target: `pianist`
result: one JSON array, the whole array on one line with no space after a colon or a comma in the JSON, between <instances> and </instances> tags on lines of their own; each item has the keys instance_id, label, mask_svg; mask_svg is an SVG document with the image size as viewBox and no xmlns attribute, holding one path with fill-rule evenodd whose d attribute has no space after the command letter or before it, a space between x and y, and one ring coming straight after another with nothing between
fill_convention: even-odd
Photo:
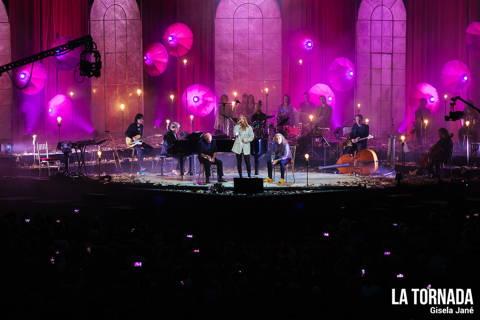
<instances>
[{"instance_id":1,"label":"pianist","mask_svg":"<svg viewBox=\"0 0 480 320\"><path fill-rule=\"evenodd\" d=\"M180 124L176 122L172 122L168 131L165 135L163 144L162 149L162 154L167 156L176 158L178 160L177 169L172 171L177 175L184 176L184 165L185 155L175 151L178 140L178 132L180 128Z\"/></svg>"},{"instance_id":2,"label":"pianist","mask_svg":"<svg viewBox=\"0 0 480 320\"><path fill-rule=\"evenodd\" d=\"M198 147L199 161L203 164L205 169L206 183L210 182L211 169L211 165L217 165L217 172L218 182L227 182L223 178L223 166L222 161L216 158L217 152L217 148L215 140L212 139L212 135L210 133L206 133L200 141Z\"/></svg>"},{"instance_id":3,"label":"pianist","mask_svg":"<svg viewBox=\"0 0 480 320\"><path fill-rule=\"evenodd\" d=\"M133 124L130 124L125 133L125 136L132 139L134 142L141 141L143 134L143 127L144 119L143 115L139 113L135 116ZM138 159L139 173L145 173L146 171L143 165L143 159L145 155L153 154L154 148L144 142L139 143L141 144L135 144L134 149L136 150Z\"/></svg>"}]
</instances>

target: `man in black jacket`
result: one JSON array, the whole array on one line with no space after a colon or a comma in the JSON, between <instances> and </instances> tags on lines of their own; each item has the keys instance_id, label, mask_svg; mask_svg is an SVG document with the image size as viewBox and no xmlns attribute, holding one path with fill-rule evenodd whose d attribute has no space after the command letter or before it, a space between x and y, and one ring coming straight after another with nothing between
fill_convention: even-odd
<instances>
[{"instance_id":1,"label":"man in black jacket","mask_svg":"<svg viewBox=\"0 0 480 320\"><path fill-rule=\"evenodd\" d=\"M356 114L355 119L356 123L352 126L352 130L350 136L354 145L352 149L353 152L362 150L367 149L367 139L362 140L360 141L361 138L365 138L369 136L369 127L368 125L363 123L363 116L360 114Z\"/></svg>"},{"instance_id":2,"label":"man in black jacket","mask_svg":"<svg viewBox=\"0 0 480 320\"><path fill-rule=\"evenodd\" d=\"M223 166L222 161L216 158L217 148L215 140L212 139L212 135L210 133L206 133L199 143L198 150L199 157L199 161L204 165L206 178L206 183L210 182L211 169L211 165L214 164L217 166L217 172L218 182L227 182L223 178Z\"/></svg>"},{"instance_id":3,"label":"man in black jacket","mask_svg":"<svg viewBox=\"0 0 480 320\"><path fill-rule=\"evenodd\" d=\"M162 149L162 154L169 156L174 157L178 159L178 163L177 167L180 171L174 170L174 173L183 177L184 175L184 164L185 156L181 154L176 154L174 151L177 141L179 140L177 135L180 128L180 124L176 122L172 122L168 131L165 135L163 144Z\"/></svg>"},{"instance_id":4,"label":"man in black jacket","mask_svg":"<svg viewBox=\"0 0 480 320\"><path fill-rule=\"evenodd\" d=\"M147 172L143 165L143 159L145 155L149 155L153 152L154 148L142 141L141 140L143 133L143 125L144 119L143 115L139 113L135 116L133 124L130 124L125 133L125 136L133 140L133 142L136 142L134 149L136 150L138 159L139 171L141 173Z\"/></svg>"}]
</instances>

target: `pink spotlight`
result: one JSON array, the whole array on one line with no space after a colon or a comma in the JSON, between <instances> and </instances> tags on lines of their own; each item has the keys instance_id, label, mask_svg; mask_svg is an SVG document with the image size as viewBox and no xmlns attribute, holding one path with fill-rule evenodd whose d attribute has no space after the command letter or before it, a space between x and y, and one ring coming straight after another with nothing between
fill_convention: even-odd
<instances>
[{"instance_id":1,"label":"pink spotlight","mask_svg":"<svg viewBox=\"0 0 480 320\"><path fill-rule=\"evenodd\" d=\"M216 97L213 93L209 88L199 84L195 84L185 89L182 95L182 104L185 109L188 113L197 117L204 117L211 113L216 107L217 103Z\"/></svg>"},{"instance_id":2,"label":"pink spotlight","mask_svg":"<svg viewBox=\"0 0 480 320\"><path fill-rule=\"evenodd\" d=\"M314 45L312 40L311 39L308 39L304 40L303 46L305 50L312 50Z\"/></svg>"},{"instance_id":3,"label":"pink spotlight","mask_svg":"<svg viewBox=\"0 0 480 320\"><path fill-rule=\"evenodd\" d=\"M443 87L447 90L448 93L452 95L461 93L459 91L466 89L470 86L470 71L467 65L461 61L457 60L453 60L446 63L443 67L441 73L441 78Z\"/></svg>"},{"instance_id":4,"label":"pink spotlight","mask_svg":"<svg viewBox=\"0 0 480 320\"><path fill-rule=\"evenodd\" d=\"M333 89L340 91L347 91L353 88L354 83L355 67L353 63L347 58L343 57L337 57L330 65L328 71L328 79Z\"/></svg>"},{"instance_id":5,"label":"pink spotlight","mask_svg":"<svg viewBox=\"0 0 480 320\"><path fill-rule=\"evenodd\" d=\"M60 111L65 110L70 110L72 106L72 102L71 102L70 98L65 95L60 94L55 96L49 101L47 106L50 114L52 116L59 113Z\"/></svg>"},{"instance_id":6,"label":"pink spotlight","mask_svg":"<svg viewBox=\"0 0 480 320\"><path fill-rule=\"evenodd\" d=\"M46 70L41 62L35 62L32 69L32 64L20 67L16 70L14 78L13 78L15 83L18 87L23 88L22 92L26 94L31 95L35 94L39 92L44 88L46 81L47 73L46 75Z\"/></svg>"},{"instance_id":7,"label":"pink spotlight","mask_svg":"<svg viewBox=\"0 0 480 320\"><path fill-rule=\"evenodd\" d=\"M146 72L151 76L158 76L162 74L166 70L168 63L169 58L167 50L161 43L154 43L147 49L144 55L144 67Z\"/></svg>"},{"instance_id":8,"label":"pink spotlight","mask_svg":"<svg viewBox=\"0 0 480 320\"><path fill-rule=\"evenodd\" d=\"M163 41L166 45L169 54L173 56L179 57L183 56L188 53L191 48L193 44L193 34L190 28L186 25L182 23L176 23L169 26L165 32L163 37Z\"/></svg>"},{"instance_id":9,"label":"pink spotlight","mask_svg":"<svg viewBox=\"0 0 480 320\"><path fill-rule=\"evenodd\" d=\"M434 97L430 97L429 99L431 103L434 103L435 102L435 98Z\"/></svg>"}]
</instances>

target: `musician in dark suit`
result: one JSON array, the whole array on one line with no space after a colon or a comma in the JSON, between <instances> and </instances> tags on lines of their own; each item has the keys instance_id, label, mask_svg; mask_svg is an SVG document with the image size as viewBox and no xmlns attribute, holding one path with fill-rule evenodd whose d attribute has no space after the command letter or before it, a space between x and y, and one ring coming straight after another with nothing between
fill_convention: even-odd
<instances>
[{"instance_id":1,"label":"musician in dark suit","mask_svg":"<svg viewBox=\"0 0 480 320\"><path fill-rule=\"evenodd\" d=\"M365 138L369 136L369 127L368 125L363 123L363 117L360 113L355 116L355 121L356 123L352 126L352 130L350 136L351 139L354 144L350 153L354 153L356 151L367 149L367 139L362 140L360 141L361 138Z\"/></svg>"},{"instance_id":2,"label":"musician in dark suit","mask_svg":"<svg viewBox=\"0 0 480 320\"><path fill-rule=\"evenodd\" d=\"M177 175L184 176L184 165L185 155L181 154L175 153L175 147L177 143L178 139L178 132L180 128L180 124L176 122L172 122L169 129L165 135L163 144L162 149L162 154L178 159L177 170L172 171ZM180 172L177 171L180 170Z\"/></svg>"},{"instance_id":3,"label":"musician in dark suit","mask_svg":"<svg viewBox=\"0 0 480 320\"><path fill-rule=\"evenodd\" d=\"M210 183L211 169L211 165L213 164L217 166L217 182L227 182L223 178L223 164L221 160L216 158L217 148L215 140L213 140L211 133L206 133L200 141L198 147L199 161L204 165L206 178L206 183Z\"/></svg>"},{"instance_id":4,"label":"musician in dark suit","mask_svg":"<svg viewBox=\"0 0 480 320\"><path fill-rule=\"evenodd\" d=\"M135 116L133 124L130 124L125 133L125 136L131 139L135 142L140 142L143 135L143 127L144 119L143 115L139 113ZM143 160L144 156L153 153L154 148L144 142L139 143L134 146L135 151L136 149L137 154L139 169L140 174L147 172L143 165Z\"/></svg>"},{"instance_id":5,"label":"musician in dark suit","mask_svg":"<svg viewBox=\"0 0 480 320\"><path fill-rule=\"evenodd\" d=\"M259 100L255 107L255 113L252 115L251 120L255 137L253 142L252 140L252 153L254 157L254 165L255 177L258 177L259 173L259 160L260 156L264 154L267 150L267 141L268 137L266 137L266 123L268 119L267 115L262 112L262 102L263 101Z\"/></svg>"},{"instance_id":6,"label":"musician in dark suit","mask_svg":"<svg viewBox=\"0 0 480 320\"><path fill-rule=\"evenodd\" d=\"M431 173L439 177L440 172L440 168L441 164L446 163L451 158L453 151L453 144L452 140L453 134L450 134L447 129L441 127L438 131L439 139L437 143L430 148L428 155L428 168Z\"/></svg>"},{"instance_id":7,"label":"musician in dark suit","mask_svg":"<svg viewBox=\"0 0 480 320\"><path fill-rule=\"evenodd\" d=\"M317 107L316 112L316 119L315 124L321 128L330 128L331 123L332 109L327 103L327 101L326 97L322 95L320 98L321 102L321 104Z\"/></svg>"}]
</instances>

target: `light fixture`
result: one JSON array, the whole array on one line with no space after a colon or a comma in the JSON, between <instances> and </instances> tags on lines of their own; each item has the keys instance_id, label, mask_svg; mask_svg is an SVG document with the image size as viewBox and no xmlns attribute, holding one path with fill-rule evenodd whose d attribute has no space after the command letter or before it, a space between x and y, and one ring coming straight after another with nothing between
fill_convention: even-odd
<instances>
[{"instance_id":1,"label":"light fixture","mask_svg":"<svg viewBox=\"0 0 480 320\"><path fill-rule=\"evenodd\" d=\"M311 113L309 116L309 120L312 122L314 117Z\"/></svg>"},{"instance_id":2,"label":"light fixture","mask_svg":"<svg viewBox=\"0 0 480 320\"><path fill-rule=\"evenodd\" d=\"M401 135L400 139L402 143L404 143L406 139L406 136L405 135Z\"/></svg>"},{"instance_id":3,"label":"light fixture","mask_svg":"<svg viewBox=\"0 0 480 320\"><path fill-rule=\"evenodd\" d=\"M265 88L265 92L268 96L269 90L269 88Z\"/></svg>"},{"instance_id":4,"label":"light fixture","mask_svg":"<svg viewBox=\"0 0 480 320\"><path fill-rule=\"evenodd\" d=\"M471 123L470 122L468 119L467 121L465 121L466 128L467 127L469 127Z\"/></svg>"},{"instance_id":5,"label":"light fixture","mask_svg":"<svg viewBox=\"0 0 480 320\"><path fill-rule=\"evenodd\" d=\"M298 62L299 65L303 65L303 60L301 59L299 59Z\"/></svg>"},{"instance_id":6,"label":"light fixture","mask_svg":"<svg viewBox=\"0 0 480 320\"><path fill-rule=\"evenodd\" d=\"M57 118L58 126L62 125L61 124L62 119L59 115Z\"/></svg>"},{"instance_id":7,"label":"light fixture","mask_svg":"<svg viewBox=\"0 0 480 320\"><path fill-rule=\"evenodd\" d=\"M359 109L361 108L361 104L359 102L357 105L358 110Z\"/></svg>"},{"instance_id":8,"label":"light fixture","mask_svg":"<svg viewBox=\"0 0 480 320\"><path fill-rule=\"evenodd\" d=\"M235 98L236 98L238 94L237 91L233 91L233 94Z\"/></svg>"},{"instance_id":9,"label":"light fixture","mask_svg":"<svg viewBox=\"0 0 480 320\"><path fill-rule=\"evenodd\" d=\"M170 94L170 96L169 97L173 104L174 98L175 100L175 95L174 94Z\"/></svg>"},{"instance_id":10,"label":"light fixture","mask_svg":"<svg viewBox=\"0 0 480 320\"><path fill-rule=\"evenodd\" d=\"M76 94L72 91L69 92L70 97L72 97Z\"/></svg>"},{"instance_id":11,"label":"light fixture","mask_svg":"<svg viewBox=\"0 0 480 320\"><path fill-rule=\"evenodd\" d=\"M121 103L123 104L120 104L120 108L123 112L125 108L125 104Z\"/></svg>"},{"instance_id":12,"label":"light fixture","mask_svg":"<svg viewBox=\"0 0 480 320\"><path fill-rule=\"evenodd\" d=\"M369 123L369 119L367 118L366 117L365 121L368 126Z\"/></svg>"},{"instance_id":13,"label":"light fixture","mask_svg":"<svg viewBox=\"0 0 480 320\"><path fill-rule=\"evenodd\" d=\"M97 153L98 158L100 159L102 154L102 151L100 150L98 150Z\"/></svg>"},{"instance_id":14,"label":"light fixture","mask_svg":"<svg viewBox=\"0 0 480 320\"><path fill-rule=\"evenodd\" d=\"M137 89L136 92L139 97L142 93L142 90L141 89Z\"/></svg>"},{"instance_id":15,"label":"light fixture","mask_svg":"<svg viewBox=\"0 0 480 320\"><path fill-rule=\"evenodd\" d=\"M429 120L427 119L425 119L424 122L425 128L428 124Z\"/></svg>"}]
</instances>

